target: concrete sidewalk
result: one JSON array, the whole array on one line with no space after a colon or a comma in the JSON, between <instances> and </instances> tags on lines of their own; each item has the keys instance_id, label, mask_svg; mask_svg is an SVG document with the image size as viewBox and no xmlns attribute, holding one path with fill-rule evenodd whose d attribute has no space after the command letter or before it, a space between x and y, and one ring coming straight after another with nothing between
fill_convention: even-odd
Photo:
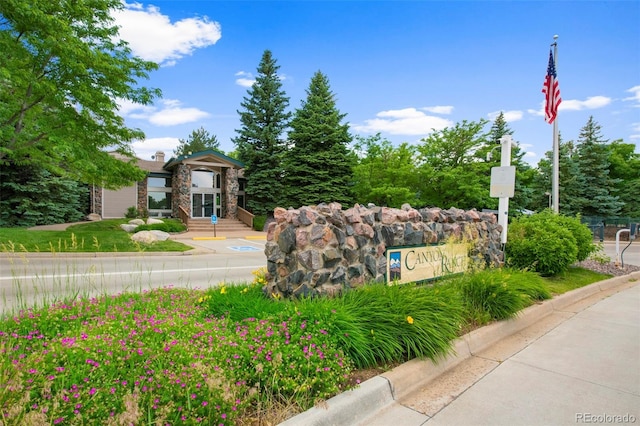
<instances>
[{"instance_id":1,"label":"concrete sidewalk","mask_svg":"<svg viewBox=\"0 0 640 426\"><path fill-rule=\"evenodd\" d=\"M322 408L316 407L286 421L282 426L336 426L511 425L571 425L587 423L640 424L640 272L610 279L565 294L526 309L515 319L496 323L469 333L455 342L456 355L448 357L437 364L427 360L413 360L365 382L357 389L339 395L327 401Z\"/></svg>"}]
</instances>

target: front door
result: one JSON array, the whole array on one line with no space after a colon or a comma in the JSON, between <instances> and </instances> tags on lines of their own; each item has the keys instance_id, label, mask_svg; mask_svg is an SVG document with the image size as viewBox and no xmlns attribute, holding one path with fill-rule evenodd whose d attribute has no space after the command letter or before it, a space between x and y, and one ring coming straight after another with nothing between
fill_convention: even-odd
<instances>
[{"instance_id":1,"label":"front door","mask_svg":"<svg viewBox=\"0 0 640 426\"><path fill-rule=\"evenodd\" d=\"M193 218L200 218L211 217L215 211L214 198L214 194L210 193L192 193L192 208L191 210Z\"/></svg>"}]
</instances>

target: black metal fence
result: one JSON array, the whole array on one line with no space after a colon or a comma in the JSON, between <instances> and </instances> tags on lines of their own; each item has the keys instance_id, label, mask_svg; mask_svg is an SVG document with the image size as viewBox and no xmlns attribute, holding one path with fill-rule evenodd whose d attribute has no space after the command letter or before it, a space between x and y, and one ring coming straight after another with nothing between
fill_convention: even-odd
<instances>
[{"instance_id":1,"label":"black metal fence","mask_svg":"<svg viewBox=\"0 0 640 426\"><path fill-rule=\"evenodd\" d=\"M628 217L605 217L583 216L581 219L582 223L586 224L592 231L594 239L598 240L602 242L606 240L615 240L616 233L621 229L630 229L633 224L640 224L640 218ZM629 241L629 233L624 233L620 235L620 241Z\"/></svg>"}]
</instances>

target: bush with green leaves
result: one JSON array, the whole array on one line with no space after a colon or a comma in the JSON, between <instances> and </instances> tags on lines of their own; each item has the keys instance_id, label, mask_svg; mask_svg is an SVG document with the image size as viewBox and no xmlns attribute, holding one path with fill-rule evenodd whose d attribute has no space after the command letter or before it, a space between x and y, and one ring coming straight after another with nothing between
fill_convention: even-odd
<instances>
[{"instance_id":1,"label":"bush with green leaves","mask_svg":"<svg viewBox=\"0 0 640 426\"><path fill-rule=\"evenodd\" d=\"M267 218L266 216L262 215L255 215L253 219L253 229L259 231L263 231Z\"/></svg>"},{"instance_id":2,"label":"bush with green leaves","mask_svg":"<svg viewBox=\"0 0 640 426\"><path fill-rule=\"evenodd\" d=\"M508 265L519 269L535 271L543 275L550 276L566 271L568 267L578 260L578 253L582 256L591 250L585 246L584 236L570 218L564 217L548 211L528 216L522 216L513 220L509 227L509 233L505 251ZM574 233L574 228L576 229L580 242L581 250L578 246L578 241Z\"/></svg>"},{"instance_id":3,"label":"bush with green leaves","mask_svg":"<svg viewBox=\"0 0 640 426\"><path fill-rule=\"evenodd\" d=\"M136 231L151 230L158 230L163 231L169 233L174 233L183 232L188 228L183 223L178 220L166 220L162 223L152 224L139 225L136 229Z\"/></svg>"}]
</instances>

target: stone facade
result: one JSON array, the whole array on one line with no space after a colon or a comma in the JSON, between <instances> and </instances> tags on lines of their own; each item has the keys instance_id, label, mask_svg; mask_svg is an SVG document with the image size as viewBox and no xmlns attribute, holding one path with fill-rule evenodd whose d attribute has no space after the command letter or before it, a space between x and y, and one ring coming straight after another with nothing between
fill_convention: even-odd
<instances>
[{"instance_id":1,"label":"stone facade","mask_svg":"<svg viewBox=\"0 0 640 426\"><path fill-rule=\"evenodd\" d=\"M504 257L500 240L502 228L494 214L471 210L428 208L417 210L408 205L403 205L401 209L357 205L344 211L339 203L323 204L287 210L277 207L274 212L275 221L269 225L265 250L267 258L267 284L264 289L266 294L293 297L316 295L336 295L351 287L356 287L368 282L381 282L385 280L387 247L443 243L453 238L472 242L471 259L475 262L498 266L503 265Z\"/></svg>"},{"instance_id":2,"label":"stone facade","mask_svg":"<svg viewBox=\"0 0 640 426\"><path fill-rule=\"evenodd\" d=\"M191 201L190 197L191 191L191 170L186 164L178 164L173 172L172 187L172 213L173 217L180 217L179 210L180 206L184 208L187 212L191 212Z\"/></svg>"},{"instance_id":3,"label":"stone facade","mask_svg":"<svg viewBox=\"0 0 640 426\"><path fill-rule=\"evenodd\" d=\"M147 182L148 178L145 177L142 181L137 182L137 209L140 216L143 217L147 216L148 212L147 206L148 200L147 201L148 191Z\"/></svg>"},{"instance_id":4,"label":"stone facade","mask_svg":"<svg viewBox=\"0 0 640 426\"><path fill-rule=\"evenodd\" d=\"M226 168L224 174L224 182L226 209L226 218L233 219L237 219L238 197L239 190L238 175L238 170L231 168Z\"/></svg>"}]
</instances>

